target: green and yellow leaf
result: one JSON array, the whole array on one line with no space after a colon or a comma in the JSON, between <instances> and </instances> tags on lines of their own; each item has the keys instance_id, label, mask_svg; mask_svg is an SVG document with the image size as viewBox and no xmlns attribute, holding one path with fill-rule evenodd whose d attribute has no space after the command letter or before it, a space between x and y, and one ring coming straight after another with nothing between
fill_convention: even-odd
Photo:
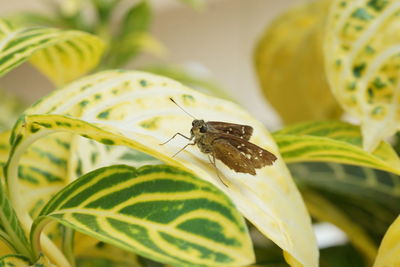
<instances>
[{"instance_id":1,"label":"green and yellow leaf","mask_svg":"<svg viewBox=\"0 0 400 267\"><path fill-rule=\"evenodd\" d=\"M6 255L0 258L0 266L9 267L22 267L31 266L29 259L21 255L9 254L10 255Z\"/></svg>"},{"instance_id":2,"label":"green and yellow leaf","mask_svg":"<svg viewBox=\"0 0 400 267\"><path fill-rule=\"evenodd\" d=\"M343 122L326 121L318 122L304 123L287 127L273 134L274 138L278 145L282 156L287 163L306 161L326 161L375 168L395 173L400 175L400 160L391 146L386 142L381 142L372 153L363 150L362 145L362 137L359 127Z\"/></svg>"},{"instance_id":3,"label":"green and yellow leaf","mask_svg":"<svg viewBox=\"0 0 400 267\"><path fill-rule=\"evenodd\" d=\"M104 145L89 139L67 133L56 133L42 138L29 147L23 155L18 170L19 181L21 186L19 195L24 195L25 197L21 199L21 205L24 211L34 218L35 218L48 200L56 193L82 173L88 172L96 168L113 164L128 164L132 166L140 166L148 164L159 164L160 162L145 154L125 147ZM0 175L2 171L2 166L6 163L10 149L9 142L10 132L4 132L0 134ZM90 243L93 247L87 245L83 248L77 247L75 250L78 256L91 257L98 249L97 242ZM46 227L46 233L54 243L60 244L61 238L60 227ZM124 253L121 249L106 245L108 250L114 250L113 255ZM82 244L82 240L78 237L74 238L77 244ZM123 258L127 260L135 256L131 255ZM5 240L9 243L8 235ZM88 251L93 251L89 255ZM113 259L107 259L109 262Z\"/></svg>"},{"instance_id":4,"label":"green and yellow leaf","mask_svg":"<svg viewBox=\"0 0 400 267\"><path fill-rule=\"evenodd\" d=\"M395 267L400 266L400 256L399 258L400 252L400 215L393 223L388 230L382 242L378 252L378 255L374 264L373 267Z\"/></svg>"},{"instance_id":5,"label":"green and yellow leaf","mask_svg":"<svg viewBox=\"0 0 400 267\"><path fill-rule=\"evenodd\" d=\"M251 242L243 219L232 203L225 195L210 184L188 173L167 165L153 165L142 167L138 169L123 165L116 165L99 169L87 174L69 185L55 196L42 211L32 231L33 237L37 230L35 226L41 226L41 222L46 218L52 218L68 226L106 242L161 262L173 264L220 266L239 266L249 264L254 260L252 250Z\"/></svg>"},{"instance_id":6,"label":"green and yellow leaf","mask_svg":"<svg viewBox=\"0 0 400 267\"><path fill-rule=\"evenodd\" d=\"M97 65L102 55L104 48L103 42L98 38L90 34L84 32L72 30L62 30L44 27L30 27L14 29L4 20L0 20L0 76L4 75L24 62L28 60L35 66L53 82L58 85L63 84L76 78L89 71Z\"/></svg>"},{"instance_id":7,"label":"green and yellow leaf","mask_svg":"<svg viewBox=\"0 0 400 267\"><path fill-rule=\"evenodd\" d=\"M17 167L21 153L35 140L45 135L61 131L66 131L84 136L108 145L123 145L147 153L166 163L185 169L212 183L228 195L246 218L252 222L260 231L283 249L288 260L295 266L318 266L318 252L309 217L299 193L294 184L273 140L262 124L253 118L238 106L230 102L208 96L187 88L172 80L143 72L127 71L106 71L77 81L43 99L27 111L24 118L16 125L11 139L13 144L12 154L7 165L7 177L11 194L20 192L17 176ZM251 141L276 154L278 158L274 165L259 170L256 176L233 172L217 161L220 176L229 186L223 185L207 157L194 147L189 147L172 159L172 155L186 144L185 140L177 138L163 146L158 145L170 138L175 132L189 133L192 119L181 111L168 98L173 97L180 105L195 116L207 120L218 120L251 125L255 131ZM31 220L23 220L24 227L30 227ZM13 198L13 204L20 207L19 201Z\"/></svg>"},{"instance_id":8,"label":"green and yellow leaf","mask_svg":"<svg viewBox=\"0 0 400 267\"><path fill-rule=\"evenodd\" d=\"M368 263L367 265L371 266L375 258L377 251L379 245L388 228L400 212L400 176L379 170L351 165L317 162L304 162L302 163L293 163L288 165L294 178L299 187L308 208L312 216L321 221L326 221L335 225L344 231L354 246L361 252Z\"/></svg>"},{"instance_id":9,"label":"green and yellow leaf","mask_svg":"<svg viewBox=\"0 0 400 267\"><path fill-rule=\"evenodd\" d=\"M364 0L360 1L342 0L333 1L326 27L325 46L326 71L331 89L338 100L346 111L358 118L361 122L363 138L363 146L367 151L372 151L379 145L380 141L392 135L400 127L399 91L400 93L399 65L400 35L396 33L400 30L400 19L398 15L400 8L400 3L395 0Z\"/></svg>"},{"instance_id":10,"label":"green and yellow leaf","mask_svg":"<svg viewBox=\"0 0 400 267\"><path fill-rule=\"evenodd\" d=\"M254 53L254 62L262 92L266 99L278 112L284 123L289 124L312 120L338 119L343 112L330 91L324 70L323 40L327 15L331 0L321 0L319 1L308 1L304 4L289 10L272 22L260 39Z\"/></svg>"},{"instance_id":11,"label":"green and yellow leaf","mask_svg":"<svg viewBox=\"0 0 400 267\"><path fill-rule=\"evenodd\" d=\"M20 253L27 256L32 256L28 240L13 208L8 198L7 197L6 192L2 183L0 183L0 227L1 241L3 241L12 248L15 252Z\"/></svg>"}]
</instances>

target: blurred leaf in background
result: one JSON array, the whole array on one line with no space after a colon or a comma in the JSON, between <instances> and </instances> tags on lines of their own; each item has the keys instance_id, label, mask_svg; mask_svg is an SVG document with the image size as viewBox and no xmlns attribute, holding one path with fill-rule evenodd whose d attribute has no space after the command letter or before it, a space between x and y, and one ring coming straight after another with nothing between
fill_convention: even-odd
<instances>
[{"instance_id":1,"label":"blurred leaf in background","mask_svg":"<svg viewBox=\"0 0 400 267\"><path fill-rule=\"evenodd\" d=\"M400 84L399 75L399 66L400 62L399 51L400 34L398 34L400 27L399 13L400 9L399 1L390 0L360 1L352 1L346 0L334 2L330 9L324 45L327 74L332 91L345 110L360 121L363 135L363 145L365 150L372 151L381 140L385 140L400 129L399 88Z\"/></svg>"},{"instance_id":2,"label":"blurred leaf in background","mask_svg":"<svg viewBox=\"0 0 400 267\"><path fill-rule=\"evenodd\" d=\"M378 255L375 262L374 267L384 267L389 266L389 267L393 266L395 267L400 265L400 248L399 244L400 236L400 215L393 223L388 230L381 244Z\"/></svg>"},{"instance_id":3,"label":"blurred leaf in background","mask_svg":"<svg viewBox=\"0 0 400 267\"><path fill-rule=\"evenodd\" d=\"M192 64L187 64L183 66L168 64L162 64L150 66L142 68L142 70L150 72L159 75L165 76L181 82L182 83L190 87L202 92L222 98L234 101L230 95L215 81L213 79L211 74L202 66L198 64L194 63Z\"/></svg>"},{"instance_id":4,"label":"blurred leaf in background","mask_svg":"<svg viewBox=\"0 0 400 267\"><path fill-rule=\"evenodd\" d=\"M15 25L24 26L48 26L85 31L99 36L106 44L106 50L101 61L98 66L97 70L120 68L133 61L141 54L149 54L164 61L154 66L140 66L139 68L149 72L169 77L209 94L231 100L233 98L211 78L211 74L204 75L204 66L200 72L198 67L194 68L188 65L179 65L166 63L167 48L151 33L151 23L154 17L152 4L147 0L135 1L132 6L132 1L104 0L64 0L59 3L54 0L47 1L50 10L49 15L29 12L21 12L8 17ZM179 0L183 3L196 10L201 10L206 7L206 2L202 0Z\"/></svg>"},{"instance_id":5,"label":"blurred leaf in background","mask_svg":"<svg viewBox=\"0 0 400 267\"><path fill-rule=\"evenodd\" d=\"M22 100L8 92L4 90L0 89L0 132L2 132L6 130L11 128L14 124L18 117L22 112L26 106L22 101Z\"/></svg>"},{"instance_id":6,"label":"blurred leaf in background","mask_svg":"<svg viewBox=\"0 0 400 267\"><path fill-rule=\"evenodd\" d=\"M154 55L161 56L165 55L166 50L163 46L155 37L150 34L150 28L152 17L152 12L151 7L148 1L142 1L137 4L132 6L128 10L123 16L116 34L111 38L109 49L104 59L101 68L116 68L124 65L129 61L135 58L140 52L147 52Z\"/></svg>"},{"instance_id":7,"label":"blurred leaf in background","mask_svg":"<svg viewBox=\"0 0 400 267\"><path fill-rule=\"evenodd\" d=\"M284 123L289 124L309 120L338 119L342 113L341 109L329 89L324 69L323 40L326 19L329 8L330 0L323 0L310 3L291 9L279 17L268 27L258 43L254 55L255 67L262 91L267 100L278 112Z\"/></svg>"}]
</instances>

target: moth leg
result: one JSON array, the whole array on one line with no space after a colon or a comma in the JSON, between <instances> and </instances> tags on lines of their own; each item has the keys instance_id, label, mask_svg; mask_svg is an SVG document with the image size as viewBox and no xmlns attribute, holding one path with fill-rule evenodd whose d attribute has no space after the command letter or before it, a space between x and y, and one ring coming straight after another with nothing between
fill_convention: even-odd
<instances>
[{"instance_id":1,"label":"moth leg","mask_svg":"<svg viewBox=\"0 0 400 267\"><path fill-rule=\"evenodd\" d=\"M221 178L219 174L220 174L218 167L217 169L214 153L212 156L208 155L208 158L210 162L214 167L216 171L217 176L222 183L227 187L229 187L227 183Z\"/></svg>"},{"instance_id":2,"label":"moth leg","mask_svg":"<svg viewBox=\"0 0 400 267\"><path fill-rule=\"evenodd\" d=\"M192 140L194 138L192 137L190 138L178 132L179 133L176 133L169 139L165 142L160 144L160 145L164 145L173 139L178 135L182 136L183 137L188 140Z\"/></svg>"},{"instance_id":3,"label":"moth leg","mask_svg":"<svg viewBox=\"0 0 400 267\"><path fill-rule=\"evenodd\" d=\"M174 157L182 151L188 146L191 145L195 145L196 144L194 141L193 143L189 143L187 144L172 156L173 157Z\"/></svg>"}]
</instances>

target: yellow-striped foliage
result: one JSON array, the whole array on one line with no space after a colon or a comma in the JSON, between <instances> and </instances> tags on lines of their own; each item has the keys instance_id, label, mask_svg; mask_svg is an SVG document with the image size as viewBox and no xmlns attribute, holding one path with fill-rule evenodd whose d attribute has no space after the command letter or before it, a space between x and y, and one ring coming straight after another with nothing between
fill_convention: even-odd
<instances>
[{"instance_id":1,"label":"yellow-striped foliage","mask_svg":"<svg viewBox=\"0 0 400 267\"><path fill-rule=\"evenodd\" d=\"M313 161L326 161L364 166L388 171L400 174L400 160L390 144L382 141L372 154L362 149L362 137L359 127L343 122L323 121L325 122L318 122L304 123L287 127L279 131L274 133L274 139L278 144L281 153L286 162Z\"/></svg>"},{"instance_id":2,"label":"yellow-striped foliage","mask_svg":"<svg viewBox=\"0 0 400 267\"><path fill-rule=\"evenodd\" d=\"M244 221L230 200L210 184L188 173L166 165L154 165L142 167L138 169L123 165L116 165L96 170L87 174L66 187L51 200L42 211L35 225L39 225L44 218L49 217L75 229L104 241L162 262L174 264L183 264L203 266L237 266L249 264L253 261L251 243ZM32 228L32 237L37 229Z\"/></svg>"},{"instance_id":3,"label":"yellow-striped foliage","mask_svg":"<svg viewBox=\"0 0 400 267\"><path fill-rule=\"evenodd\" d=\"M399 99L400 86L399 71L400 59L399 55L400 47L400 37L398 33L400 29L400 18L398 14L400 10L400 2L395 0L364 0L360 1L344 0L338 0L332 2L329 18L326 26L325 47L325 56L326 70L331 89L338 100L347 112L360 119L362 125L363 145L366 150L371 151L377 147L380 141L392 135L399 127L400 118Z\"/></svg>"},{"instance_id":4,"label":"yellow-striped foliage","mask_svg":"<svg viewBox=\"0 0 400 267\"><path fill-rule=\"evenodd\" d=\"M57 85L61 85L78 77L87 72L97 65L103 53L104 45L100 39L90 34L84 32L71 30L62 30L44 27L30 27L13 29L11 25L4 20L0 20L0 77L28 60Z\"/></svg>"}]
</instances>

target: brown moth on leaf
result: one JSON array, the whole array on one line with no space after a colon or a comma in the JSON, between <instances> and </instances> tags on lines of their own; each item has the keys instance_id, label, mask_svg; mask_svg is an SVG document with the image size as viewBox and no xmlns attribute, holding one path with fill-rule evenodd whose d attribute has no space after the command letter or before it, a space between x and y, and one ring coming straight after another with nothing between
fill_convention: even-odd
<instances>
[{"instance_id":1,"label":"brown moth on leaf","mask_svg":"<svg viewBox=\"0 0 400 267\"><path fill-rule=\"evenodd\" d=\"M190 138L178 132L161 145L167 143L178 135L194 142L187 144L174 155L176 155L190 145L197 145L201 152L211 156L210 162L215 166L215 159L218 159L231 169L237 172L256 175L256 170L265 166L270 165L277 159L275 155L268 151L248 141L253 133L253 129L251 126L224 122L198 120L184 110L171 98L169 99L173 102L187 114L194 118L192 125Z\"/></svg>"}]
</instances>

